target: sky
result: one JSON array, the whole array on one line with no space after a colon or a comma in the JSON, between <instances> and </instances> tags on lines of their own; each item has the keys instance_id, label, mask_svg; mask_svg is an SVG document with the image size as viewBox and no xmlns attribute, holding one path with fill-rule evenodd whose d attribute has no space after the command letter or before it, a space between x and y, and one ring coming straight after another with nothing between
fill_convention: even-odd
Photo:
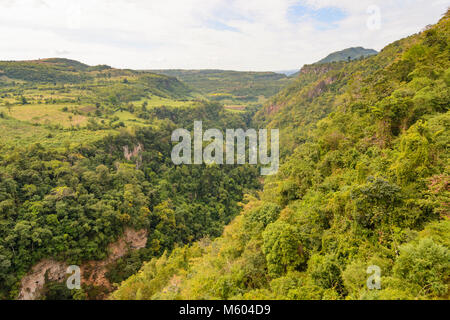
<instances>
[{"instance_id":1,"label":"sky","mask_svg":"<svg viewBox=\"0 0 450 320\"><path fill-rule=\"evenodd\" d=\"M0 0L0 60L30 60L42 58L59 57L77 60L90 65L105 64L118 68L145 69L211 69L272 71L298 69L304 64L314 63L332 52L356 46L380 50L388 44L403 37L419 32L427 25L436 23L450 6L450 0L224 0L8 0Z\"/></svg>"}]
</instances>

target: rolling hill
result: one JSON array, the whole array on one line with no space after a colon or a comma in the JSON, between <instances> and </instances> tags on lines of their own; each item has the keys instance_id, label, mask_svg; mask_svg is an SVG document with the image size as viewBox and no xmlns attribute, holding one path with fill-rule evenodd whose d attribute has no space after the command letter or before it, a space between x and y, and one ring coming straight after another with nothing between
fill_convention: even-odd
<instances>
[{"instance_id":1,"label":"rolling hill","mask_svg":"<svg viewBox=\"0 0 450 320\"><path fill-rule=\"evenodd\" d=\"M177 78L192 88L204 95L211 100L224 102L226 104L238 104L245 105L251 103L260 104L270 97L274 95L290 82L290 78L283 74L271 72L247 72L216 70L150 70L153 72Z\"/></svg>"},{"instance_id":2,"label":"rolling hill","mask_svg":"<svg viewBox=\"0 0 450 320\"><path fill-rule=\"evenodd\" d=\"M322 59L317 62L319 64L326 63L352 60L356 60L362 58L367 57L378 54L379 53L375 50L371 49L366 49L362 47L351 47L353 48L349 48L329 54L328 56Z\"/></svg>"},{"instance_id":3,"label":"rolling hill","mask_svg":"<svg viewBox=\"0 0 450 320\"><path fill-rule=\"evenodd\" d=\"M195 99L192 95L193 91L176 78L148 72L116 69L106 66L91 66L72 60L56 58L31 61L0 61L0 129L5 145L39 142L51 145L55 145L72 141L87 142L110 133L119 127L127 124L148 125L148 117L145 110L158 106L176 107L193 105ZM96 135L90 137L89 131L95 128Z\"/></svg>"}]
</instances>

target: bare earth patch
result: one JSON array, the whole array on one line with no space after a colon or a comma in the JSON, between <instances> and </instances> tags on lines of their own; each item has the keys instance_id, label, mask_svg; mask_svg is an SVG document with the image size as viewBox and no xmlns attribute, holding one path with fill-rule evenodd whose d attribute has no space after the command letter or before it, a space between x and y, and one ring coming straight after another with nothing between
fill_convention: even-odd
<instances>
[{"instance_id":1,"label":"bare earth patch","mask_svg":"<svg viewBox=\"0 0 450 320\"><path fill-rule=\"evenodd\" d=\"M64 280L66 276L66 272L68 265L64 263L49 259L47 259L40 262L33 267L29 274L22 278L21 285L21 289L19 295L19 300L33 300L39 297L41 291L44 286L47 273L47 279L53 281L60 281Z\"/></svg>"},{"instance_id":2,"label":"bare earth patch","mask_svg":"<svg viewBox=\"0 0 450 320\"><path fill-rule=\"evenodd\" d=\"M107 266L123 256L131 250L137 250L145 247L147 240L147 232L145 229L137 230L126 228L123 235L115 242L110 244L108 248L109 254L107 260L97 261L89 261L84 263L80 266L81 272L81 283L91 285L103 287L109 291L113 289L111 284L106 277ZM20 300L34 300L39 298L44 287L46 280L61 282L65 280L67 275L66 271L68 267L66 263L50 259L46 259L33 266L31 270L21 281L21 287L18 298Z\"/></svg>"}]
</instances>

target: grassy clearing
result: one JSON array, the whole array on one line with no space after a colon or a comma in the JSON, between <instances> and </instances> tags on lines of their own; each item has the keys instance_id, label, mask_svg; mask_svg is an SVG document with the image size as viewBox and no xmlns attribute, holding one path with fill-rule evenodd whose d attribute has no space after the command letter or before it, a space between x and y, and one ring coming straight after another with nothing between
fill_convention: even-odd
<instances>
[{"instance_id":1,"label":"grassy clearing","mask_svg":"<svg viewBox=\"0 0 450 320\"><path fill-rule=\"evenodd\" d=\"M145 126L149 125L147 124L141 119L137 117L133 114L127 111L117 111L119 112L115 112L113 116L117 116L119 118L118 122L119 121L123 122L126 126Z\"/></svg>"},{"instance_id":2,"label":"grassy clearing","mask_svg":"<svg viewBox=\"0 0 450 320\"><path fill-rule=\"evenodd\" d=\"M61 111L65 107L70 107L69 105L55 104L29 104L27 105L15 106L6 114L16 119L36 124L58 124L64 127L77 126L77 125L82 126L87 123L88 117L81 115L74 115L70 113Z\"/></svg>"},{"instance_id":3,"label":"grassy clearing","mask_svg":"<svg viewBox=\"0 0 450 320\"><path fill-rule=\"evenodd\" d=\"M192 106L193 102L194 101L184 100L177 100L160 97L152 95L151 97L147 98L142 98L141 100L132 102L134 106L142 106L144 102L147 102L147 108L159 107L164 106L180 107L187 106Z\"/></svg>"},{"instance_id":4,"label":"grassy clearing","mask_svg":"<svg viewBox=\"0 0 450 320\"><path fill-rule=\"evenodd\" d=\"M2 143L11 146L22 146L37 143L50 147L60 147L77 144L86 143L90 143L100 139L111 133L118 132L114 130L103 130L93 131L85 129L73 131L51 129L41 125L35 125L14 119L0 119L0 135Z\"/></svg>"},{"instance_id":5,"label":"grassy clearing","mask_svg":"<svg viewBox=\"0 0 450 320\"><path fill-rule=\"evenodd\" d=\"M243 112L245 109L245 105L225 105L224 108L229 111L236 112Z\"/></svg>"}]
</instances>

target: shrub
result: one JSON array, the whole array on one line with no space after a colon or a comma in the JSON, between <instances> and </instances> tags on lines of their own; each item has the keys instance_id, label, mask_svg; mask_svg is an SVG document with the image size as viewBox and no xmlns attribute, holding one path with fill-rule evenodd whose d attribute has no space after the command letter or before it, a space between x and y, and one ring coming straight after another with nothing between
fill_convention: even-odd
<instances>
[{"instance_id":1,"label":"shrub","mask_svg":"<svg viewBox=\"0 0 450 320\"><path fill-rule=\"evenodd\" d=\"M436 243L431 239L426 238L421 240L417 243L411 243L400 247L400 255L396 261L394 267L394 273L397 277L418 285L422 288L423 293L428 293L438 296L442 296L446 294L448 290L448 281L450 278L450 254L449 249Z\"/></svg>"},{"instance_id":2,"label":"shrub","mask_svg":"<svg viewBox=\"0 0 450 320\"><path fill-rule=\"evenodd\" d=\"M325 289L329 289L334 288L340 290L343 288L343 283L341 275L341 269L337 260L333 255L327 255L323 256L317 254L312 256L308 263L308 272L313 280L315 284Z\"/></svg>"}]
</instances>

